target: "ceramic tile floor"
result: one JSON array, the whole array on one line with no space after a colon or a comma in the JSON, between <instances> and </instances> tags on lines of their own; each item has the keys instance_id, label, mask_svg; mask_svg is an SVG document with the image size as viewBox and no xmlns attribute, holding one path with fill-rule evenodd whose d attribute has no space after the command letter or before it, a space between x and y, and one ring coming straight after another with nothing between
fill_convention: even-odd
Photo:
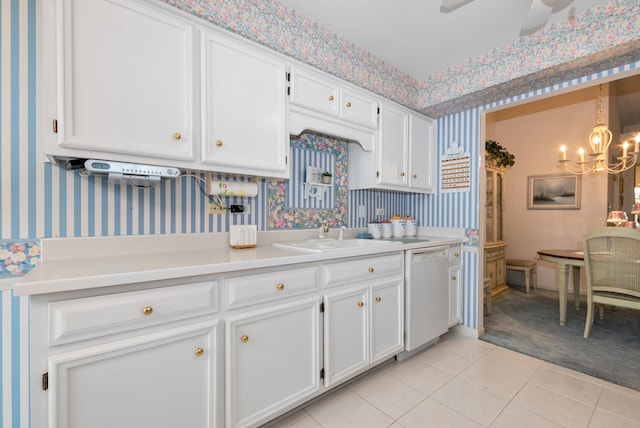
<instances>
[{"instance_id":1,"label":"ceramic tile floor","mask_svg":"<svg viewBox=\"0 0 640 428\"><path fill-rule=\"evenodd\" d=\"M359 428L490 427L494 428L559 427L640 427L640 392L616 385L481 341L450 332L437 344L403 362L392 361L346 385L342 386L280 420L268 424L269 428L278 427L305 428Z\"/></svg>"}]
</instances>

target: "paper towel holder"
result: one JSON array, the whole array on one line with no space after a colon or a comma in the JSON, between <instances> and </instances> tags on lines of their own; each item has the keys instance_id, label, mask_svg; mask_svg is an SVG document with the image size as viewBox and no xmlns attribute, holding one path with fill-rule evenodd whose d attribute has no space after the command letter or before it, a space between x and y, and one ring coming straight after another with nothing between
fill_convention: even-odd
<instances>
[{"instance_id":1,"label":"paper towel holder","mask_svg":"<svg viewBox=\"0 0 640 428\"><path fill-rule=\"evenodd\" d=\"M207 174L206 181L206 187L208 195L238 197L256 197L258 192L258 185L253 181L246 181L216 180L213 178L213 174Z\"/></svg>"}]
</instances>

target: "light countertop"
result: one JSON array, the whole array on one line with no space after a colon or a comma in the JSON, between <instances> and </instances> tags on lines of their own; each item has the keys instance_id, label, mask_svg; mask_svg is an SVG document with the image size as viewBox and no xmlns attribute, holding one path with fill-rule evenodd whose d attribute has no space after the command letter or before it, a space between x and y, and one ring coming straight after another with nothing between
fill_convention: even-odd
<instances>
[{"instance_id":1,"label":"light countertop","mask_svg":"<svg viewBox=\"0 0 640 428\"><path fill-rule=\"evenodd\" d=\"M448 229L440 236L434 236L432 228L419 228L417 237L429 240L403 244L349 249L317 253L312 253L286 249L273 246L272 242L298 241L318 237L315 231L260 232L256 248L235 249L230 247L228 233L69 238L42 239L42 259L40 264L14 286L14 295L35 295L186 277L320 261L367 255L381 254L416 248L463 243L463 235ZM344 238L351 238L362 229L346 229ZM330 236L337 235L337 231L331 230ZM424 233L432 233L429 237Z\"/></svg>"}]
</instances>

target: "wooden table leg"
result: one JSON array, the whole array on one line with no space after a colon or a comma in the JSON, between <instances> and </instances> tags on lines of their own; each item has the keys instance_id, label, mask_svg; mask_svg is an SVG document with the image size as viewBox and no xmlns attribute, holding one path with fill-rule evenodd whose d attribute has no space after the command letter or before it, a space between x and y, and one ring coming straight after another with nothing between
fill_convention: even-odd
<instances>
[{"instance_id":1,"label":"wooden table leg","mask_svg":"<svg viewBox=\"0 0 640 428\"><path fill-rule=\"evenodd\" d=\"M567 301L568 287L569 269L569 265L563 264L558 264L558 276L559 298L559 309L560 325L563 326L566 324L566 315Z\"/></svg>"},{"instance_id":2,"label":"wooden table leg","mask_svg":"<svg viewBox=\"0 0 640 428\"><path fill-rule=\"evenodd\" d=\"M580 267L578 266L573 266L573 273L572 271L573 279L574 296L575 302L575 306L576 310L580 310Z\"/></svg>"}]
</instances>

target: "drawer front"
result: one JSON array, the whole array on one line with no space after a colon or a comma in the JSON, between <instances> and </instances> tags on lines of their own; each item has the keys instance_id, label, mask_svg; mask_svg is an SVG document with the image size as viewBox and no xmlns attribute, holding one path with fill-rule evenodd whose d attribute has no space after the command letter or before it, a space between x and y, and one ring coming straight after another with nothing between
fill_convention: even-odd
<instances>
[{"instance_id":1,"label":"drawer front","mask_svg":"<svg viewBox=\"0 0 640 428\"><path fill-rule=\"evenodd\" d=\"M49 329L49 345L52 346L122 332L217 312L217 299L218 281L208 281L206 282L175 286L63 301L53 302L48 305Z\"/></svg>"},{"instance_id":2,"label":"drawer front","mask_svg":"<svg viewBox=\"0 0 640 428\"><path fill-rule=\"evenodd\" d=\"M288 297L303 294L318 289L319 279L319 266L310 267L230 278L225 280L225 300L227 309L232 309Z\"/></svg>"},{"instance_id":3,"label":"drawer front","mask_svg":"<svg viewBox=\"0 0 640 428\"><path fill-rule=\"evenodd\" d=\"M367 97L363 94L360 94L346 90L343 90L341 100L341 118L348 121L374 129L377 129L377 120L378 116L377 111L377 102L375 99Z\"/></svg>"},{"instance_id":4,"label":"drawer front","mask_svg":"<svg viewBox=\"0 0 640 428\"><path fill-rule=\"evenodd\" d=\"M319 76L299 70L293 70L292 75L292 83L290 99L290 103L296 105L307 108L333 116L338 116L338 109L339 105L338 96L338 88L334 83Z\"/></svg>"},{"instance_id":5,"label":"drawer front","mask_svg":"<svg viewBox=\"0 0 640 428\"><path fill-rule=\"evenodd\" d=\"M331 287L358 281L364 281L384 276L394 276L403 277L403 253L396 254L335 263L323 265L324 287Z\"/></svg>"}]
</instances>

